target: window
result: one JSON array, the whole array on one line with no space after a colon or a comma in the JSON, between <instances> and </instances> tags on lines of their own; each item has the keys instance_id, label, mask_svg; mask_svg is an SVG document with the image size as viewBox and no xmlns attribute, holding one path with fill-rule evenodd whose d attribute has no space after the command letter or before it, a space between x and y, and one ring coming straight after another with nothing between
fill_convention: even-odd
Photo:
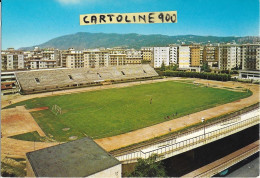
<instances>
[{"instance_id":1,"label":"window","mask_svg":"<svg viewBox=\"0 0 260 178\"><path fill-rule=\"evenodd\" d=\"M35 80L37 83L41 83L40 82L39 78L35 78Z\"/></svg>"},{"instance_id":2,"label":"window","mask_svg":"<svg viewBox=\"0 0 260 178\"><path fill-rule=\"evenodd\" d=\"M124 75L126 74L122 71L120 72Z\"/></svg>"},{"instance_id":3,"label":"window","mask_svg":"<svg viewBox=\"0 0 260 178\"><path fill-rule=\"evenodd\" d=\"M72 80L73 80L72 76L70 75L67 76Z\"/></svg>"}]
</instances>

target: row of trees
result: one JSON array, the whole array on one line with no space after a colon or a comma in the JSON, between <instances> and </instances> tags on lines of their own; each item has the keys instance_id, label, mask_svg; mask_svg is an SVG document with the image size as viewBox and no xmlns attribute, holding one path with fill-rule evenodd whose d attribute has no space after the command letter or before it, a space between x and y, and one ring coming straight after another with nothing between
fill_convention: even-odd
<instances>
[{"instance_id":1,"label":"row of trees","mask_svg":"<svg viewBox=\"0 0 260 178\"><path fill-rule=\"evenodd\" d=\"M160 69L160 71L172 70L170 71L177 71L178 67L178 65L176 64L170 64L169 66L165 66L165 65L163 62ZM221 73L232 74L238 74L238 70L241 68L236 67L230 70L222 70ZM211 72L211 70L208 64L209 63L204 62L206 63L203 63L201 67L201 71L206 72Z\"/></svg>"},{"instance_id":2,"label":"row of trees","mask_svg":"<svg viewBox=\"0 0 260 178\"><path fill-rule=\"evenodd\" d=\"M168 66L167 67L164 63L164 61L161 66L160 71L164 71L168 70L177 71L178 67L178 65L176 64L171 64Z\"/></svg>"},{"instance_id":3,"label":"row of trees","mask_svg":"<svg viewBox=\"0 0 260 178\"><path fill-rule=\"evenodd\" d=\"M163 74L164 76L181 77L198 78L211 80L224 81L230 81L231 79L231 75L227 74L223 74L209 73L205 72L201 73L197 72L188 72L178 71L174 71L166 70L168 71L164 71Z\"/></svg>"}]
</instances>

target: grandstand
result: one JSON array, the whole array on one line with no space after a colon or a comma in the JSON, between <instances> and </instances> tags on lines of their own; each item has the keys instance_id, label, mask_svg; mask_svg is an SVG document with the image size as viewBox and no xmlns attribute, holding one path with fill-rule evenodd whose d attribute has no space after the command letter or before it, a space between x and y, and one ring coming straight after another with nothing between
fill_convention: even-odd
<instances>
[{"instance_id":1,"label":"grandstand","mask_svg":"<svg viewBox=\"0 0 260 178\"><path fill-rule=\"evenodd\" d=\"M152 78L158 76L156 72L150 65L146 64L147 65L135 65L115 66L100 68L88 68L66 69L56 69L42 70L26 71L22 71L16 72L17 81L18 81L21 88L21 93L27 94L47 91L51 91L70 88L81 87L95 85L102 85L103 82L112 81L110 82L129 81L133 81L137 79L147 79Z\"/></svg>"}]
</instances>

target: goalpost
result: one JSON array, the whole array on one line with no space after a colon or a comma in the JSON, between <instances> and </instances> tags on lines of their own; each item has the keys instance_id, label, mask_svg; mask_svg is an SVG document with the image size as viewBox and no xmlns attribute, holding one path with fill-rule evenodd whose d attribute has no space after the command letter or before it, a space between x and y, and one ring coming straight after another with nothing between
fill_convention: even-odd
<instances>
[{"instance_id":1,"label":"goalpost","mask_svg":"<svg viewBox=\"0 0 260 178\"><path fill-rule=\"evenodd\" d=\"M55 115L60 114L62 114L62 108L57 105L53 105L52 107L52 111Z\"/></svg>"}]
</instances>

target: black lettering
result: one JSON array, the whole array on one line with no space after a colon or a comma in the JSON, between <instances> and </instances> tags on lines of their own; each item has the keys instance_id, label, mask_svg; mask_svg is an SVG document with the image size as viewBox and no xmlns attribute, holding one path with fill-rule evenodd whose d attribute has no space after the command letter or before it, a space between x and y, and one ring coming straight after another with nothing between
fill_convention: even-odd
<instances>
[{"instance_id":1,"label":"black lettering","mask_svg":"<svg viewBox=\"0 0 260 178\"><path fill-rule=\"evenodd\" d=\"M126 22L130 22L132 21L128 20L128 16L126 14L125 19Z\"/></svg>"},{"instance_id":2,"label":"black lettering","mask_svg":"<svg viewBox=\"0 0 260 178\"><path fill-rule=\"evenodd\" d=\"M83 19L83 20L85 23L89 23L90 22L86 20L88 16L85 16Z\"/></svg>"},{"instance_id":3,"label":"black lettering","mask_svg":"<svg viewBox=\"0 0 260 178\"><path fill-rule=\"evenodd\" d=\"M100 15L99 19L100 18L99 20L101 24L101 21L106 22L105 17L105 15Z\"/></svg>"},{"instance_id":4,"label":"black lettering","mask_svg":"<svg viewBox=\"0 0 260 178\"><path fill-rule=\"evenodd\" d=\"M133 18L134 22L136 22L136 17L134 15Z\"/></svg>"},{"instance_id":5,"label":"black lettering","mask_svg":"<svg viewBox=\"0 0 260 178\"><path fill-rule=\"evenodd\" d=\"M158 16L159 20L160 18L163 23L164 21L164 17L163 13L160 13Z\"/></svg>"},{"instance_id":6,"label":"black lettering","mask_svg":"<svg viewBox=\"0 0 260 178\"><path fill-rule=\"evenodd\" d=\"M139 21L140 23L141 19L146 23L146 18L145 17L147 16L143 15L144 16L139 15Z\"/></svg>"},{"instance_id":7,"label":"black lettering","mask_svg":"<svg viewBox=\"0 0 260 178\"><path fill-rule=\"evenodd\" d=\"M121 22L123 18L122 15L118 15L116 19L117 19L118 22Z\"/></svg>"},{"instance_id":8,"label":"black lettering","mask_svg":"<svg viewBox=\"0 0 260 178\"><path fill-rule=\"evenodd\" d=\"M110 22L112 22L112 17L115 15L111 14L106 15L109 17Z\"/></svg>"},{"instance_id":9,"label":"black lettering","mask_svg":"<svg viewBox=\"0 0 260 178\"><path fill-rule=\"evenodd\" d=\"M170 15L168 14L166 14L165 19L167 22L170 20Z\"/></svg>"},{"instance_id":10,"label":"black lettering","mask_svg":"<svg viewBox=\"0 0 260 178\"><path fill-rule=\"evenodd\" d=\"M176 14L173 14L171 17L171 20L174 24L176 21ZM174 21L173 19L174 16Z\"/></svg>"},{"instance_id":11,"label":"black lettering","mask_svg":"<svg viewBox=\"0 0 260 178\"><path fill-rule=\"evenodd\" d=\"M97 21L97 17L95 16L91 16L91 23L95 23L95 25Z\"/></svg>"},{"instance_id":12,"label":"black lettering","mask_svg":"<svg viewBox=\"0 0 260 178\"><path fill-rule=\"evenodd\" d=\"M149 18L148 22L150 23L154 23L153 19L154 19L153 15L155 14L153 13L149 13L148 20Z\"/></svg>"}]
</instances>

